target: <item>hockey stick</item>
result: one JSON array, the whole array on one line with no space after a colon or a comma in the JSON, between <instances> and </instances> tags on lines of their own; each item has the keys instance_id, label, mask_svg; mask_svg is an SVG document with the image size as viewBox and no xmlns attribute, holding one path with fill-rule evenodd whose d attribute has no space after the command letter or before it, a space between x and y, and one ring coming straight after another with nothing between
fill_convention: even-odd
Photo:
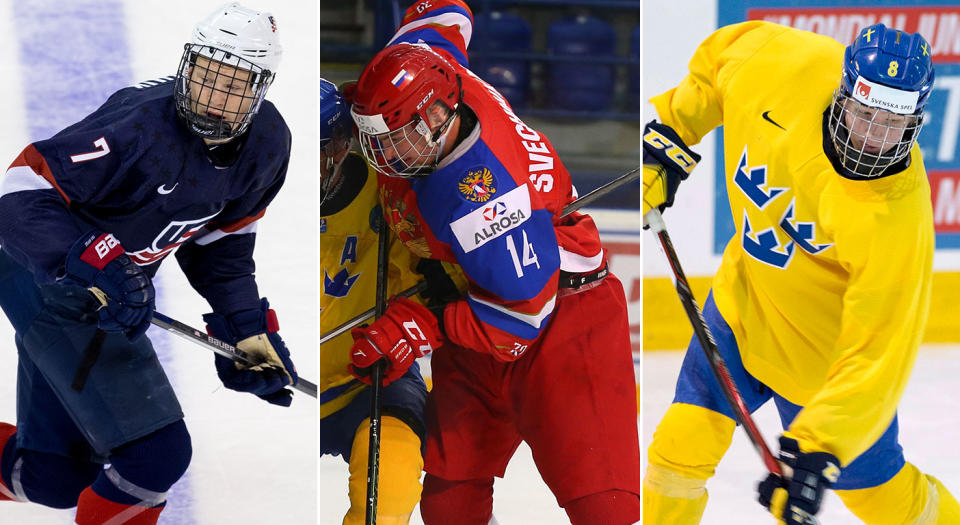
<instances>
[{"instance_id":1,"label":"hockey stick","mask_svg":"<svg viewBox=\"0 0 960 525\"><path fill-rule=\"evenodd\" d=\"M159 312L154 311L151 323L176 335L205 347L220 355L245 366L252 366L258 364L250 360L246 352L230 344L171 318ZM312 397L317 398L317 385L299 376L298 382L291 387Z\"/></svg>"},{"instance_id":2,"label":"hockey stick","mask_svg":"<svg viewBox=\"0 0 960 525\"><path fill-rule=\"evenodd\" d=\"M632 170L623 174L574 201L563 208L560 218L567 216L618 188L639 178L642 174L642 165ZM374 317L374 309L369 309L320 337L319 344L323 344L365 322ZM422 281L396 295L410 298L428 288L426 281Z\"/></svg>"},{"instance_id":3,"label":"hockey stick","mask_svg":"<svg viewBox=\"0 0 960 525\"><path fill-rule=\"evenodd\" d=\"M382 384L386 363L382 359L373 364L371 375L371 396L368 453L366 514L365 525L376 525L381 425ZM383 316L386 310L387 302L387 286L389 255L389 228L382 212L378 216L378 248L375 317L379 318Z\"/></svg>"},{"instance_id":4,"label":"hockey stick","mask_svg":"<svg viewBox=\"0 0 960 525\"><path fill-rule=\"evenodd\" d=\"M338 327L323 335L319 341L321 345L329 341L359 325L367 321L375 316L375 307L369 309L345 322ZM415 285L397 294L397 296L402 296L408 298L427 289L427 281L420 281Z\"/></svg>"},{"instance_id":5,"label":"hockey stick","mask_svg":"<svg viewBox=\"0 0 960 525\"><path fill-rule=\"evenodd\" d=\"M757 452L770 473L783 477L783 472L780 465L766 444L731 376L686 279L671 241L661 214L657 209L653 209L643 217L653 233L657 236L661 250L668 262L677 292L687 316L693 327L695 334L737 422L742 425Z\"/></svg>"}]
</instances>

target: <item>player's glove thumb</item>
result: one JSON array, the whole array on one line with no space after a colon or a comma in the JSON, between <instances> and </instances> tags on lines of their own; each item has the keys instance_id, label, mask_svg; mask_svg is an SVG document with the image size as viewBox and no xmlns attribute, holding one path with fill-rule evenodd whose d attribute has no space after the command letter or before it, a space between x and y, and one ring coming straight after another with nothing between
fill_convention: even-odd
<instances>
[{"instance_id":1,"label":"player's glove thumb","mask_svg":"<svg viewBox=\"0 0 960 525\"><path fill-rule=\"evenodd\" d=\"M819 510L825 490L831 487L837 480L840 474L840 464L836 457L826 452L801 453L797 440L781 435L779 457L784 473L783 477L771 474L758 485L759 502L770 510L775 517L788 525L812 525L818 523L813 517Z\"/></svg>"}]
</instances>

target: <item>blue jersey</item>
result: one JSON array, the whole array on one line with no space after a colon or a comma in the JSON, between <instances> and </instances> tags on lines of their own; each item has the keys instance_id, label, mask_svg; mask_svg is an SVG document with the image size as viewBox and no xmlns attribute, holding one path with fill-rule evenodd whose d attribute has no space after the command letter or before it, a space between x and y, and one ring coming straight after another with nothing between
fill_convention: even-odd
<instances>
[{"instance_id":1,"label":"blue jersey","mask_svg":"<svg viewBox=\"0 0 960 525\"><path fill-rule=\"evenodd\" d=\"M111 233L119 240L130 258L152 276L165 256L179 247L176 257L193 287L205 297L215 311L226 313L259 307L259 296L254 279L253 253L256 223L283 184L290 153L291 132L272 103L263 102L247 133L213 152L178 119L174 103L173 79L122 89L111 96L98 110L51 138L28 145L0 180L0 247L33 273L37 282L52 282L62 271L65 254L83 233L94 229Z\"/></svg>"}]
</instances>

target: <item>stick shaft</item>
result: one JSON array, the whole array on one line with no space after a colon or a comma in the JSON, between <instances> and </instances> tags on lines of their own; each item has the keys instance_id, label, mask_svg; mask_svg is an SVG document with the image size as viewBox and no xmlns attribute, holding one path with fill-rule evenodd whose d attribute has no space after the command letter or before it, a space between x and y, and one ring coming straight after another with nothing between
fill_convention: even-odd
<instances>
[{"instance_id":1,"label":"stick shaft","mask_svg":"<svg viewBox=\"0 0 960 525\"><path fill-rule=\"evenodd\" d=\"M217 354L230 359L245 366L251 366L258 364L251 361L247 353L240 349L215 337L209 335L204 332L173 319L155 310L151 323L180 337L203 346ZM315 398L317 397L317 384L300 377L297 383L293 388Z\"/></svg>"},{"instance_id":2,"label":"stick shaft","mask_svg":"<svg viewBox=\"0 0 960 525\"><path fill-rule=\"evenodd\" d=\"M366 525L375 525L377 512L381 426L382 384L386 363L382 359L374 364L371 376L371 397L368 452ZM382 213L378 215L378 251L375 314L376 319L382 317L386 311L387 299L390 230Z\"/></svg>"},{"instance_id":3,"label":"stick shaft","mask_svg":"<svg viewBox=\"0 0 960 525\"><path fill-rule=\"evenodd\" d=\"M659 211L653 208L645 217L648 224L659 240L661 250L666 258L675 282L675 287L684 309L707 360L736 419L743 427L769 472L783 477L782 469L765 442L732 378L706 322L690 288Z\"/></svg>"}]
</instances>

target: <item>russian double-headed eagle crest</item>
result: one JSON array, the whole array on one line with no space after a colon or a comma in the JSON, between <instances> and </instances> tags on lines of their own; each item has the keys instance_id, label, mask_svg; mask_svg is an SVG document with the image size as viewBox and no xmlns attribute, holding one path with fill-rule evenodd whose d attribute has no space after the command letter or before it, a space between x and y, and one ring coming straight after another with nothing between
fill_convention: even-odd
<instances>
[{"instance_id":1,"label":"russian double-headed eagle crest","mask_svg":"<svg viewBox=\"0 0 960 525\"><path fill-rule=\"evenodd\" d=\"M468 201L484 203L491 199L496 192L495 180L493 175L487 167L481 167L470 172L461 179L458 186L459 190Z\"/></svg>"}]
</instances>

